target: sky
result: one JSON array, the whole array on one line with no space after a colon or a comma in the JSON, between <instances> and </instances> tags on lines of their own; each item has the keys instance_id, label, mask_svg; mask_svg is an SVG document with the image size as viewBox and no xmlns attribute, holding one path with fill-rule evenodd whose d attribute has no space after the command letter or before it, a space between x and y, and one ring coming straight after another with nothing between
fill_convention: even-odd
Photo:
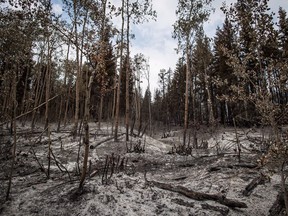
<instances>
[{"instance_id":1,"label":"sky","mask_svg":"<svg viewBox=\"0 0 288 216\"><path fill-rule=\"evenodd\" d=\"M152 20L147 23L131 26L132 33L135 34L135 39L131 40L131 57L138 53L143 53L148 60L149 58L150 70L150 78L151 88L152 95L158 86L158 74L162 68L167 70L170 68L174 71L176 63L180 57L175 50L177 47L177 40L172 38L173 26L172 26L176 20L175 11L177 7L177 0L153 0L153 8L157 13L157 21ZM208 37L214 37L217 26L221 27L224 19L224 15L220 8L225 0L214 0L212 6L215 8L215 12L211 14L208 22L204 24L204 28L205 32ZM270 0L269 5L272 11L277 13L280 6L287 10L288 10L288 0ZM62 14L62 7L59 0L54 0L53 11L58 14ZM147 86L148 85L144 75L142 87L144 92ZM121 0L110 0L117 5L121 5ZM236 0L226 0L226 5L236 2ZM120 20L115 20L116 27L120 27Z\"/></svg>"}]
</instances>

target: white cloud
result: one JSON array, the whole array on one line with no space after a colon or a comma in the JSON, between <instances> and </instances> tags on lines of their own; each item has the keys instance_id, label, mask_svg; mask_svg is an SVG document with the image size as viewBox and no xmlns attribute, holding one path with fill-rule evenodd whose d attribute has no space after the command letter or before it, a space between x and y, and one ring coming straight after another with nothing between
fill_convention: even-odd
<instances>
[{"instance_id":1,"label":"white cloud","mask_svg":"<svg viewBox=\"0 0 288 216\"><path fill-rule=\"evenodd\" d=\"M177 0L153 0L153 9L156 10L158 15L157 22L152 21L138 26L133 26L132 31L136 36L135 40L131 41L132 45L131 52L132 56L137 53L142 53L150 59L151 77L151 88L152 94L154 89L158 86L158 74L161 68L168 69L170 66L173 70L179 57L176 53L174 49L177 48L177 41L172 38L173 25L176 19L175 11L177 7ZM222 0L214 0L213 5L215 12L211 14L209 21L204 26L205 33L210 37L214 37L217 26L221 27L225 17L223 13L220 9L224 1ZM271 10L277 13L280 5L285 9L288 8L288 1L278 0L271 0L269 3ZM232 3L236 3L236 0L226 0L226 5L228 6ZM143 87L146 88L145 81Z\"/></svg>"},{"instance_id":2,"label":"white cloud","mask_svg":"<svg viewBox=\"0 0 288 216\"><path fill-rule=\"evenodd\" d=\"M150 69L150 78L151 88L152 94L156 88L158 84L158 74L161 68L162 69L168 69L169 67L174 68L176 62L178 58L176 52L175 53L174 49L176 46L176 42L174 42L170 40L166 40L164 39L162 44L162 48L157 48L153 46L139 46L136 44L132 46L132 49L131 56L133 56L137 53L142 53L147 57L149 57ZM147 86L147 81L143 79L143 89L144 91Z\"/></svg>"},{"instance_id":3,"label":"white cloud","mask_svg":"<svg viewBox=\"0 0 288 216\"><path fill-rule=\"evenodd\" d=\"M135 39L131 41L131 57L138 53L143 53L148 58L150 63L151 83L151 88L152 94L158 85L158 74L161 68L168 69L169 67L174 70L179 57L176 53L175 48L177 48L177 41L172 38L173 26L172 26L176 20L175 12L177 7L178 0L153 0L153 9L157 11L157 21L151 21L147 23L131 26L132 33L135 34ZM209 21L204 26L205 33L210 37L214 36L217 26L221 27L225 17L223 13L220 9L224 0L214 0L213 5L215 12L211 14ZM286 10L288 7L288 1L278 0L270 0L269 5L273 11L277 13L280 5ZM53 11L57 14L62 14L62 8L60 0L53 0ZM121 27L121 16L113 18L113 22L116 27L120 29ZM121 0L109 0L117 7L121 7ZM227 7L232 3L236 2L236 0L226 0ZM144 91L148 83L144 80L143 85L143 91Z\"/></svg>"},{"instance_id":4,"label":"white cloud","mask_svg":"<svg viewBox=\"0 0 288 216\"><path fill-rule=\"evenodd\" d=\"M156 22L152 20L149 22L141 25L133 26L132 31L135 35L135 40L131 41L132 45L131 52L132 56L138 53L143 53L147 57L149 57L150 69L150 76L151 88L152 94L158 85L158 74L161 69L166 69L170 68L174 69L178 57L174 49L177 48L177 41L172 38L173 26L172 26L176 19L175 11L177 4L177 0L170 0L169 3L165 0L153 0L153 9L157 11L157 20ZM143 82L143 92L147 86L146 79Z\"/></svg>"}]
</instances>

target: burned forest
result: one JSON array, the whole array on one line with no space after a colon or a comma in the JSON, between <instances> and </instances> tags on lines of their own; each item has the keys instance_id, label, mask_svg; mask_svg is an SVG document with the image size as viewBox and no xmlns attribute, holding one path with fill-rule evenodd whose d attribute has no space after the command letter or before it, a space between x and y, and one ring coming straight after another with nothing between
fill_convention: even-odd
<instances>
[{"instance_id":1,"label":"burned forest","mask_svg":"<svg viewBox=\"0 0 288 216\"><path fill-rule=\"evenodd\" d=\"M132 215L197 215L247 215L288 216L288 28L287 3L280 0L218 0L110 0L2 0L0 6L0 215ZM170 65L171 59L167 49L173 50L174 69Z\"/></svg>"}]
</instances>

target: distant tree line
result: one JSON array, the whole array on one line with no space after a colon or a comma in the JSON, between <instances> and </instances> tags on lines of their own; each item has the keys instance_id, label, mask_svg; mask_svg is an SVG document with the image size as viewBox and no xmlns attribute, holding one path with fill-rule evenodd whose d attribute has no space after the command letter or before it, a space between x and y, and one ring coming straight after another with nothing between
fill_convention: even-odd
<instances>
[{"instance_id":1,"label":"distant tree line","mask_svg":"<svg viewBox=\"0 0 288 216\"><path fill-rule=\"evenodd\" d=\"M233 127L233 119L240 126L270 125L272 120L276 125L287 124L288 80L288 19L285 9L279 8L278 14L271 12L267 1L246 1L239 1L229 8L223 5L222 9L226 17L222 27L217 27L215 38L209 38L205 35L202 25L195 28L193 39L189 41L190 52L189 59L189 89L187 97L189 102L188 117L189 125L202 124L210 125L216 123ZM186 51L178 61L174 71L162 69L159 74L159 86L154 95L152 110L154 120L160 121L164 124L183 125L185 113L185 89L187 66Z\"/></svg>"},{"instance_id":2,"label":"distant tree line","mask_svg":"<svg viewBox=\"0 0 288 216\"><path fill-rule=\"evenodd\" d=\"M174 24L174 37L180 40L178 51L183 54L178 60L174 71L162 69L159 73L159 88L154 92L153 101L151 97L150 86L143 90L140 84L143 77L149 78L148 60L141 54L131 57L129 39L131 39L130 24L138 24L156 17L149 0L141 1L124 0L119 8L106 1L76 0L63 2L64 13L61 17L53 13L51 1L8 1L1 5L0 60L0 119L1 123L11 121L14 107L18 118L24 123L29 119L32 129L38 121L46 124L50 122L58 122L59 128L73 122L75 127L72 132L76 134L85 116L85 100L88 96L86 90L90 81L91 93L90 91L89 119L98 122L100 127L101 121L110 121L116 131L119 123L115 119L127 117L125 121L127 132L134 133L134 129L142 131L151 128L151 121L167 125L185 125L185 111L187 110L187 125L205 124L210 125L218 123L225 125L233 125L234 119L239 126L248 126L262 124L270 124L273 118L274 124L287 124L287 107L288 93L287 89L288 27L288 19L285 9L280 8L277 14L271 12L267 1L238 1L230 7L223 6L222 10L226 17L223 26L217 28L215 38L208 38L203 29L203 24L208 18L211 10L201 1L196 1L195 5L187 5L184 0L179 1L177 16L180 20ZM122 18L122 29L115 29L112 19L117 16ZM13 98L13 88L17 92ZM190 7L196 9L185 11ZM190 18L183 22L185 16ZM195 14L202 15L197 18Z\"/></svg>"}]
</instances>

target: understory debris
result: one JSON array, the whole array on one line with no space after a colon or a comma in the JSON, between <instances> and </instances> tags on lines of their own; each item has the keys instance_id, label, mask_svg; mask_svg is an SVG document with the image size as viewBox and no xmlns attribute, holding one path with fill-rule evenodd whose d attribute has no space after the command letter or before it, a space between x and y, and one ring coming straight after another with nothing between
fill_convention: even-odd
<instances>
[{"instance_id":1,"label":"understory debris","mask_svg":"<svg viewBox=\"0 0 288 216\"><path fill-rule=\"evenodd\" d=\"M148 181L148 183L162 189L167 190L181 194L189 198L200 201L208 200L212 200L217 202L223 205L233 208L237 207L238 208L247 208L247 204L243 202L227 198L221 194L210 194L194 191L185 187L178 185L176 186L171 184L154 181Z\"/></svg>"}]
</instances>

